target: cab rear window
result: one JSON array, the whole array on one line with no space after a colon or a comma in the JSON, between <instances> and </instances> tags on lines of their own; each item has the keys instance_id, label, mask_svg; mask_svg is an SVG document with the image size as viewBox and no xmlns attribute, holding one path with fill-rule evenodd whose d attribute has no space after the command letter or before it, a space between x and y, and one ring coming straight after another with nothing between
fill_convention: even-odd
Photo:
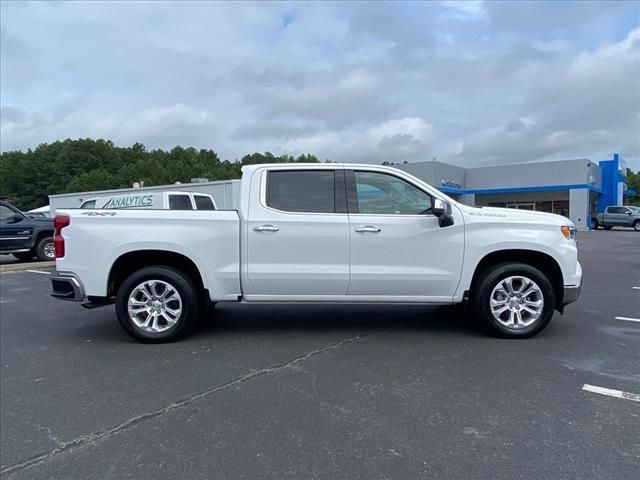
<instances>
[{"instance_id":1,"label":"cab rear window","mask_svg":"<svg viewBox=\"0 0 640 480\"><path fill-rule=\"evenodd\" d=\"M169 209L174 210L193 210L193 209L190 197L187 195L169 195Z\"/></svg>"},{"instance_id":2,"label":"cab rear window","mask_svg":"<svg viewBox=\"0 0 640 480\"><path fill-rule=\"evenodd\" d=\"M195 195L194 197L196 205L197 210L215 210L215 207L210 197L201 195Z\"/></svg>"}]
</instances>

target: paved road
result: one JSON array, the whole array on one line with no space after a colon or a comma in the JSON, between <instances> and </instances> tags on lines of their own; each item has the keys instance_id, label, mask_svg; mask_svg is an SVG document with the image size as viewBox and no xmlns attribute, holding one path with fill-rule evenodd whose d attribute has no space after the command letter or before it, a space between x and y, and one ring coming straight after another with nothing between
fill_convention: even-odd
<instances>
[{"instance_id":1,"label":"paved road","mask_svg":"<svg viewBox=\"0 0 640 480\"><path fill-rule=\"evenodd\" d=\"M640 323L616 320L614 316L640 317L640 271L640 235L633 232L600 231L580 234L581 259L586 276L582 299L535 339L512 341L485 337L463 316L445 308L358 306L218 306L216 316L179 344L157 345L134 344L118 327L111 306L91 311L47 297L47 276L25 272L0 274L0 320L1 400L0 461L6 479L126 479L389 478L600 479L637 479L640 468L640 402L582 391L586 384L640 394Z\"/></svg>"}]
</instances>

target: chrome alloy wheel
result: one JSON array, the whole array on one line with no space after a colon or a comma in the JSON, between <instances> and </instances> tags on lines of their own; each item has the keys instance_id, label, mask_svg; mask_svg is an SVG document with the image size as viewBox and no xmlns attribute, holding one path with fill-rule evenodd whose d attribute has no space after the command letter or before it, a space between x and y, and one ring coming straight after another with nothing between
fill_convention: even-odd
<instances>
[{"instance_id":1,"label":"chrome alloy wheel","mask_svg":"<svg viewBox=\"0 0 640 480\"><path fill-rule=\"evenodd\" d=\"M44 248L43 250L46 257L49 258L54 259L55 257L55 249L53 241L50 242L45 244Z\"/></svg>"},{"instance_id":2,"label":"chrome alloy wheel","mask_svg":"<svg viewBox=\"0 0 640 480\"><path fill-rule=\"evenodd\" d=\"M128 312L131 320L135 326L146 332L153 333L161 333L171 328L176 324L182 313L182 300L180 295L174 287L165 281L159 280L146 280L133 289L130 294L128 300Z\"/></svg>"},{"instance_id":3,"label":"chrome alloy wheel","mask_svg":"<svg viewBox=\"0 0 640 480\"><path fill-rule=\"evenodd\" d=\"M535 282L528 278L523 276L510 276L500 281L493 290L490 297L490 306L492 314L497 321L504 326L511 329L519 329L527 327L534 323L542 315L544 304L544 299L543 294L540 288Z\"/></svg>"}]
</instances>

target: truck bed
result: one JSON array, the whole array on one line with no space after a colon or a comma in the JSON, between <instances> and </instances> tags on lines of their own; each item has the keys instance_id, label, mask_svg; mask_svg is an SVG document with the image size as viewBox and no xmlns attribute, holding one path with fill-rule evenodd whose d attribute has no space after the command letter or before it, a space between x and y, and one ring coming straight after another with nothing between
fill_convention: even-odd
<instances>
[{"instance_id":1,"label":"truck bed","mask_svg":"<svg viewBox=\"0 0 640 480\"><path fill-rule=\"evenodd\" d=\"M105 211L70 209L56 212L70 217L70 226L62 230L67 252L73 252L71 258L57 258L57 271L62 272L75 272L83 281L83 287L87 296L103 297L107 295L108 271L115 262L124 255L134 252L139 256L142 252L163 251L183 255L197 266L206 289L216 294L214 301L235 300L241 294L239 274L240 223L237 210L197 211L157 210L117 210Z\"/></svg>"}]
</instances>

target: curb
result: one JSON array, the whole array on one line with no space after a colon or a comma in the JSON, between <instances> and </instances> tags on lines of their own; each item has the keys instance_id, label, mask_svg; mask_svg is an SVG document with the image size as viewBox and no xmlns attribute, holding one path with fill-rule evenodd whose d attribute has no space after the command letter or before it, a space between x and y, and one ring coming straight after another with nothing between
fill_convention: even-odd
<instances>
[{"instance_id":1,"label":"curb","mask_svg":"<svg viewBox=\"0 0 640 480\"><path fill-rule=\"evenodd\" d=\"M32 262L26 263L12 264L0 265L0 273L15 272L29 270L51 270L55 269L55 261L50 261L48 262Z\"/></svg>"}]
</instances>

